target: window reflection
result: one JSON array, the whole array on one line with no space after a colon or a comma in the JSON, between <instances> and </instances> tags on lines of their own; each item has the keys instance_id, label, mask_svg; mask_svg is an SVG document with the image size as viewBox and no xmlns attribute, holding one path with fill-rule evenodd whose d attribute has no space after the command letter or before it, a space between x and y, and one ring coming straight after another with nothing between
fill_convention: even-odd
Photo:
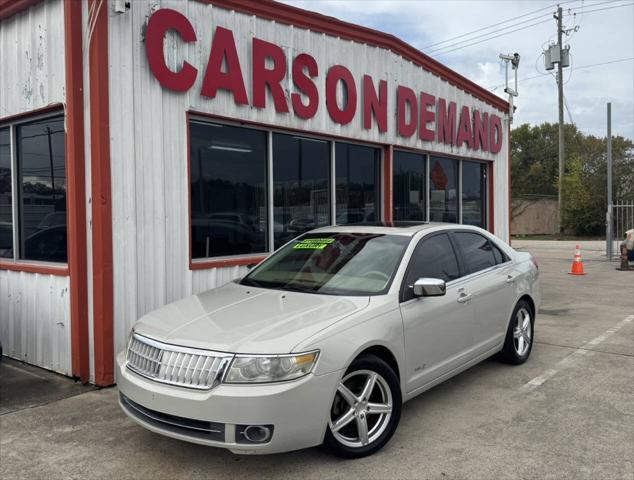
<instances>
[{"instance_id":1,"label":"window reflection","mask_svg":"<svg viewBox=\"0 0 634 480\"><path fill-rule=\"evenodd\" d=\"M462 223L479 227L486 228L486 165L476 162L462 161Z\"/></svg>"},{"instance_id":2,"label":"window reflection","mask_svg":"<svg viewBox=\"0 0 634 480\"><path fill-rule=\"evenodd\" d=\"M275 248L278 248L293 238L309 230L330 224L330 196L329 192L330 160L330 142L284 134L273 134L274 230Z\"/></svg>"},{"instance_id":3,"label":"window reflection","mask_svg":"<svg viewBox=\"0 0 634 480\"><path fill-rule=\"evenodd\" d=\"M266 173L267 144L265 131L215 124L192 122L190 126L191 224L192 259L265 252L267 248Z\"/></svg>"},{"instance_id":4,"label":"window reflection","mask_svg":"<svg viewBox=\"0 0 634 480\"><path fill-rule=\"evenodd\" d=\"M424 221L426 218L426 189L425 185L426 173L426 156L402 151L395 150L393 160L393 219L396 221Z\"/></svg>"},{"instance_id":5,"label":"window reflection","mask_svg":"<svg viewBox=\"0 0 634 480\"><path fill-rule=\"evenodd\" d=\"M65 143L64 121L62 117L57 117L27 124L16 127L18 158L18 182L20 198L20 234L22 245L20 255L21 259L67 262Z\"/></svg>"},{"instance_id":6,"label":"window reflection","mask_svg":"<svg viewBox=\"0 0 634 480\"><path fill-rule=\"evenodd\" d=\"M0 129L0 257L12 257L13 241L12 214L11 170L10 143L10 132L9 128Z\"/></svg>"},{"instance_id":7,"label":"window reflection","mask_svg":"<svg viewBox=\"0 0 634 480\"><path fill-rule=\"evenodd\" d=\"M458 160L436 157L430 157L430 221L457 223L458 219L458 197L457 193L458 185Z\"/></svg>"},{"instance_id":8,"label":"window reflection","mask_svg":"<svg viewBox=\"0 0 634 480\"><path fill-rule=\"evenodd\" d=\"M380 150L376 148L337 142L335 148L336 170L336 224L374 223L378 220L377 206L379 205L380 171Z\"/></svg>"}]
</instances>

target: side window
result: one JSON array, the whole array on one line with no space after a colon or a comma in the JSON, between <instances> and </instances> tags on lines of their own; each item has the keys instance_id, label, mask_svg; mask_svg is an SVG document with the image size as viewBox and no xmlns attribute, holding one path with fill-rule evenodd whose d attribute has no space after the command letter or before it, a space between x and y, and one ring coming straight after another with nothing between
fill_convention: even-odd
<instances>
[{"instance_id":1,"label":"side window","mask_svg":"<svg viewBox=\"0 0 634 480\"><path fill-rule=\"evenodd\" d=\"M487 238L477 233L467 232L455 232L454 237L461 251L465 268L465 276L491 267L496 265L496 261L491 244Z\"/></svg>"},{"instance_id":2,"label":"side window","mask_svg":"<svg viewBox=\"0 0 634 480\"><path fill-rule=\"evenodd\" d=\"M418 244L414 252L410 261L410 266L405 281L406 288L404 289L403 302L413 298L413 292L407 286L411 285L418 279L424 277L433 278L437 278L448 281L458 278L460 274L455 252L447 234L439 234L423 240Z\"/></svg>"},{"instance_id":3,"label":"side window","mask_svg":"<svg viewBox=\"0 0 634 480\"><path fill-rule=\"evenodd\" d=\"M495 243L491 242L496 263L497 264L506 263L504 262L510 261L508 257Z\"/></svg>"}]
</instances>

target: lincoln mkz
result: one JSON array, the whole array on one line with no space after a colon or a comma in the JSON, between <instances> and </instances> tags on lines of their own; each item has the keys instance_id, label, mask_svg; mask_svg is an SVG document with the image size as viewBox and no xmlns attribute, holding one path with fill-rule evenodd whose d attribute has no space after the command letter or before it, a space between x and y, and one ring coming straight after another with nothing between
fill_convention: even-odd
<instances>
[{"instance_id":1,"label":"lincoln mkz","mask_svg":"<svg viewBox=\"0 0 634 480\"><path fill-rule=\"evenodd\" d=\"M361 457L378 451L390 440L399 423L403 403L491 356L516 366L528 360L533 342L536 315L540 299L537 262L530 254L518 252L481 228L447 224L421 224L404 226L341 226L316 229L291 241L238 280L167 305L142 317L133 327L126 350L117 356L117 376L121 406L126 414L148 430L175 438L247 454L274 453L321 445L337 455L350 458Z\"/></svg>"}]
</instances>

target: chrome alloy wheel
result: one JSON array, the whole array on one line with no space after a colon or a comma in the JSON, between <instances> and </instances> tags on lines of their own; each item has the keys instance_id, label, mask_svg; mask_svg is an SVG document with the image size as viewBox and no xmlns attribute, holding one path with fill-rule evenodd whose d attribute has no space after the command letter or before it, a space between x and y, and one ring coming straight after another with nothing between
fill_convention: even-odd
<instances>
[{"instance_id":1,"label":"chrome alloy wheel","mask_svg":"<svg viewBox=\"0 0 634 480\"><path fill-rule=\"evenodd\" d=\"M516 351L519 356L525 355L530 346L532 338L532 325L530 313L526 308L521 308L516 312L515 323L515 327L513 333L514 346Z\"/></svg>"},{"instance_id":2,"label":"chrome alloy wheel","mask_svg":"<svg viewBox=\"0 0 634 480\"><path fill-rule=\"evenodd\" d=\"M388 426L392 412L393 404L391 391L387 382L382 376L372 370L357 370L347 375L339 384L333 405L331 410L330 429L336 440L342 444L354 448L363 447L373 442L381 436Z\"/></svg>"}]
</instances>

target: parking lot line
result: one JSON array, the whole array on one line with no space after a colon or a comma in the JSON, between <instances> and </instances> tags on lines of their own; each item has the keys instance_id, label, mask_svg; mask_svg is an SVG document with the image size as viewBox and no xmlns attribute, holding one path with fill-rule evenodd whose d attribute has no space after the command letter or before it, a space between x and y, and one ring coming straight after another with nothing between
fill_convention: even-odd
<instances>
[{"instance_id":1,"label":"parking lot line","mask_svg":"<svg viewBox=\"0 0 634 480\"><path fill-rule=\"evenodd\" d=\"M634 315L630 315L595 338L587 342L575 350L556 364L554 368L546 370L545 372L529 381L520 388L523 392L529 392L537 388L547 381L563 369L567 368L575 364L589 353L595 351L590 347L595 347L603 342L623 327L634 320Z\"/></svg>"}]
</instances>

